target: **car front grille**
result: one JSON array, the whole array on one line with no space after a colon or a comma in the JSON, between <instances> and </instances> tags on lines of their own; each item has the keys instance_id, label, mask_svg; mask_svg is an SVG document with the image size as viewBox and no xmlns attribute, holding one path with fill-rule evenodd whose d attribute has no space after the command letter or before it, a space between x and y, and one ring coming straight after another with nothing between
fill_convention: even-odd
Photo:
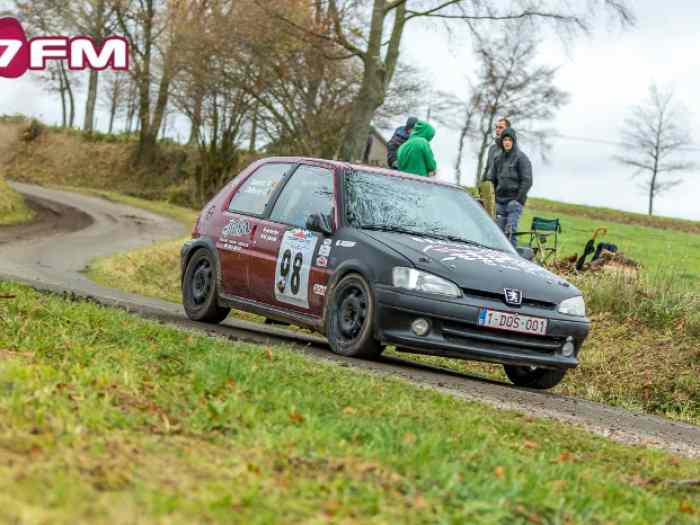
<instances>
[{"instance_id":1,"label":"car front grille","mask_svg":"<svg viewBox=\"0 0 700 525\"><path fill-rule=\"evenodd\" d=\"M505 301L505 297L504 293L496 293L463 288L462 290L465 295L471 297L485 298L488 299L502 302L503 304L507 304ZM532 299L523 296L522 305L537 308L549 310L554 310L558 306L554 303Z\"/></svg>"},{"instance_id":2,"label":"car front grille","mask_svg":"<svg viewBox=\"0 0 700 525\"><path fill-rule=\"evenodd\" d=\"M474 325L462 323L442 321L442 332L444 338L455 342L471 342L471 343L516 350L533 350L552 353L560 349L566 339L559 337L541 336L494 330Z\"/></svg>"}]
</instances>

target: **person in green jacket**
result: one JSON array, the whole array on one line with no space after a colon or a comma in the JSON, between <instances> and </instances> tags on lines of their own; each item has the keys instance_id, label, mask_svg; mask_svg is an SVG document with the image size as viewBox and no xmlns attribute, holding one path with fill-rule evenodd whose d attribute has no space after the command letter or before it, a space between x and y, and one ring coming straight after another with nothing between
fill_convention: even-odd
<instances>
[{"instance_id":1,"label":"person in green jacket","mask_svg":"<svg viewBox=\"0 0 700 525\"><path fill-rule=\"evenodd\" d=\"M435 130L431 125L426 122L419 120L415 125L409 139L401 145L398 151L398 169L401 171L422 176L434 176L437 167L436 162L430 143L435 134Z\"/></svg>"}]
</instances>

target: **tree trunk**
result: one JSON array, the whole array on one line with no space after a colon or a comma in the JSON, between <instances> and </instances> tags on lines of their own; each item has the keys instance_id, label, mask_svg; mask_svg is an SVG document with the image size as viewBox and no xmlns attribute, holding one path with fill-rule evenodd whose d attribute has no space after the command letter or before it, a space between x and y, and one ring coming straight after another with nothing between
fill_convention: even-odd
<instances>
[{"instance_id":1,"label":"tree trunk","mask_svg":"<svg viewBox=\"0 0 700 525\"><path fill-rule=\"evenodd\" d=\"M249 146L249 153L255 153L256 149L256 142L258 122L258 107L257 102L253 109L253 114L252 118L250 139Z\"/></svg>"},{"instance_id":2,"label":"tree trunk","mask_svg":"<svg viewBox=\"0 0 700 525\"><path fill-rule=\"evenodd\" d=\"M193 146L199 143L202 120L203 102L203 97L200 90L197 87L197 92L195 96L193 112L192 111L190 136L188 142L189 145Z\"/></svg>"},{"instance_id":3,"label":"tree trunk","mask_svg":"<svg viewBox=\"0 0 700 525\"><path fill-rule=\"evenodd\" d=\"M475 187L479 186L481 182L483 169L484 169L484 156L488 149L490 136L490 130L486 132L482 132L482 141L479 149L477 167L475 179Z\"/></svg>"},{"instance_id":4,"label":"tree trunk","mask_svg":"<svg viewBox=\"0 0 700 525\"><path fill-rule=\"evenodd\" d=\"M94 70L90 70L86 103L85 110L85 115L83 127L84 131L90 133L94 131L94 121L98 90L98 71Z\"/></svg>"},{"instance_id":5,"label":"tree trunk","mask_svg":"<svg viewBox=\"0 0 700 525\"><path fill-rule=\"evenodd\" d=\"M62 128L66 128L67 124L67 118L66 95L66 89L64 80L63 75L59 72L58 78L59 82L59 91L61 100L62 114Z\"/></svg>"},{"instance_id":6,"label":"tree trunk","mask_svg":"<svg viewBox=\"0 0 700 525\"><path fill-rule=\"evenodd\" d=\"M114 122L116 114L118 103L119 105L118 95L119 95L116 83L113 87L113 90L110 102L110 115L108 129L108 133L112 135Z\"/></svg>"},{"instance_id":7,"label":"tree trunk","mask_svg":"<svg viewBox=\"0 0 700 525\"><path fill-rule=\"evenodd\" d=\"M649 201L648 212L649 216L653 216L653 204L656 191L656 184L658 173L658 166L659 160L658 151L659 151L657 146L657 154L654 159L654 166L653 168L649 191Z\"/></svg>"},{"instance_id":8,"label":"tree trunk","mask_svg":"<svg viewBox=\"0 0 700 525\"><path fill-rule=\"evenodd\" d=\"M381 56L382 50L384 23L386 15L385 8L385 0L374 0L367 50L363 55L364 66L363 77L361 87L353 102L351 120L346 133L344 142L341 148L341 160L352 161L359 161L362 157L367 145L370 134L370 126L376 110L383 104L386 90L386 67Z\"/></svg>"},{"instance_id":9,"label":"tree trunk","mask_svg":"<svg viewBox=\"0 0 700 525\"><path fill-rule=\"evenodd\" d=\"M467 107L464 124L460 132L457 157L455 164L455 168L456 184L461 184L461 166L464 152L464 148L467 136L470 132L474 115L474 105Z\"/></svg>"},{"instance_id":10,"label":"tree trunk","mask_svg":"<svg viewBox=\"0 0 700 525\"><path fill-rule=\"evenodd\" d=\"M382 105L384 97L383 90L367 85L364 82L353 105L352 115L350 124L346 133L345 139L341 148L341 160L350 161L360 161L367 145L370 134L370 127L372 119L377 109ZM367 81L376 84L375 79L366 77Z\"/></svg>"},{"instance_id":11,"label":"tree trunk","mask_svg":"<svg viewBox=\"0 0 700 525\"><path fill-rule=\"evenodd\" d=\"M72 88L71 87L69 78L66 71L64 63L61 61L59 64L60 72L63 78L65 87L68 94L69 106L69 113L68 126L73 129L75 117L75 102Z\"/></svg>"},{"instance_id":12,"label":"tree trunk","mask_svg":"<svg viewBox=\"0 0 700 525\"><path fill-rule=\"evenodd\" d=\"M97 101L98 89L98 71L94 70L90 70L83 128L86 132L90 133L94 131L95 121L95 110ZM105 12L105 0L97 0L94 5L94 19L91 24L92 26L92 32L91 36L97 45L102 45L104 38Z\"/></svg>"},{"instance_id":13,"label":"tree trunk","mask_svg":"<svg viewBox=\"0 0 700 525\"><path fill-rule=\"evenodd\" d=\"M172 72L172 62L174 49L172 45L167 55L159 87L158 95L153 113L153 117L149 124L147 114L145 115L145 124L146 131L141 131L142 145L140 149L139 162L145 165L151 164L155 161L157 154L157 138L163 123L168 102L170 85ZM142 126L144 125L144 119L141 118Z\"/></svg>"}]
</instances>

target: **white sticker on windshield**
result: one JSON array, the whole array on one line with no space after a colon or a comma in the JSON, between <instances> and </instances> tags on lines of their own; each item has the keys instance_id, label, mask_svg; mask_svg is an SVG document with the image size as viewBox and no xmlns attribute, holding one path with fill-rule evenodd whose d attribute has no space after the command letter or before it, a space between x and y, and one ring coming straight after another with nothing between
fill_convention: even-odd
<instances>
[{"instance_id":1,"label":"white sticker on windshield","mask_svg":"<svg viewBox=\"0 0 700 525\"><path fill-rule=\"evenodd\" d=\"M309 309L309 276L314 252L319 238L309 231L298 229L288 231L284 234L278 254L275 275L275 297L278 301Z\"/></svg>"}]
</instances>

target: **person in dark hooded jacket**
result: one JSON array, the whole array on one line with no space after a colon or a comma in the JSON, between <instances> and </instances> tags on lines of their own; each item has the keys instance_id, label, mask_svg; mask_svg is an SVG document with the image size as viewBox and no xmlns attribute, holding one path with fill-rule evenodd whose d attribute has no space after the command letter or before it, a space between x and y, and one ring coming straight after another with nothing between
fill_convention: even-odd
<instances>
[{"instance_id":1,"label":"person in dark hooded jacket","mask_svg":"<svg viewBox=\"0 0 700 525\"><path fill-rule=\"evenodd\" d=\"M531 162L525 153L518 148L515 130L508 128L501 133L500 153L494 158L493 165L487 177L495 186L496 206L496 220L499 226L506 234L513 245L517 247L517 239L514 234L518 231L518 223L527 200L527 195L533 184Z\"/></svg>"},{"instance_id":2,"label":"person in dark hooded jacket","mask_svg":"<svg viewBox=\"0 0 700 525\"><path fill-rule=\"evenodd\" d=\"M419 120L415 117L409 117L405 125L396 129L387 146L387 158L388 166L395 169L398 168L398 150L402 144L408 140L415 125Z\"/></svg>"}]
</instances>

